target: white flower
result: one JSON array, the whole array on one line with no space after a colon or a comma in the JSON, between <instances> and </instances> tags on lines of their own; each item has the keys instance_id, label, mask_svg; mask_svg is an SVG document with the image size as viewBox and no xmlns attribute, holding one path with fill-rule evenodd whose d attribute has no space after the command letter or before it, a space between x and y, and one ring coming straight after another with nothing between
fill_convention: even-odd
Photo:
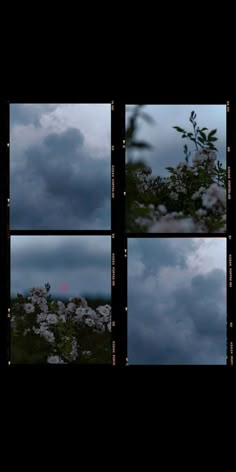
<instances>
[{"instance_id":1,"label":"white flower","mask_svg":"<svg viewBox=\"0 0 236 472\"><path fill-rule=\"evenodd\" d=\"M100 306L96 309L99 314L103 316L110 315L111 311L111 309L110 305L103 305L105 306Z\"/></svg>"},{"instance_id":2,"label":"white flower","mask_svg":"<svg viewBox=\"0 0 236 472\"><path fill-rule=\"evenodd\" d=\"M24 304L24 309L26 313L33 313L35 310L34 306L32 305L34 304L26 303L28 304Z\"/></svg>"},{"instance_id":3,"label":"white flower","mask_svg":"<svg viewBox=\"0 0 236 472\"><path fill-rule=\"evenodd\" d=\"M96 319L97 317L96 312L90 308L88 307L86 308L78 307L75 312L76 314L76 319L81 320L86 316L87 317L91 317L89 318Z\"/></svg>"},{"instance_id":4,"label":"white flower","mask_svg":"<svg viewBox=\"0 0 236 472\"><path fill-rule=\"evenodd\" d=\"M105 327L103 323L101 322L103 321L97 321L96 323L96 327L99 332L103 332L105 331Z\"/></svg>"},{"instance_id":5,"label":"white flower","mask_svg":"<svg viewBox=\"0 0 236 472\"><path fill-rule=\"evenodd\" d=\"M49 356L47 360L48 363L55 364L62 364L66 363L59 357L61 356L56 355L54 356Z\"/></svg>"},{"instance_id":6,"label":"white flower","mask_svg":"<svg viewBox=\"0 0 236 472\"><path fill-rule=\"evenodd\" d=\"M226 190L222 187L215 183L213 183L205 192L202 196L202 202L203 206L207 208L211 208L215 206L220 205L224 207L226 206Z\"/></svg>"},{"instance_id":7,"label":"white flower","mask_svg":"<svg viewBox=\"0 0 236 472\"><path fill-rule=\"evenodd\" d=\"M69 355L70 360L75 361L78 356L78 350L79 344L78 346L77 341L75 337L73 337L72 340L72 347L71 351Z\"/></svg>"},{"instance_id":8,"label":"white flower","mask_svg":"<svg viewBox=\"0 0 236 472\"><path fill-rule=\"evenodd\" d=\"M94 327L95 325L95 321L89 318L87 318L84 320L84 324L90 327Z\"/></svg>"},{"instance_id":9,"label":"white flower","mask_svg":"<svg viewBox=\"0 0 236 472\"><path fill-rule=\"evenodd\" d=\"M178 200L178 194L176 192L172 191L170 194L170 197L175 200Z\"/></svg>"},{"instance_id":10,"label":"white flower","mask_svg":"<svg viewBox=\"0 0 236 472\"><path fill-rule=\"evenodd\" d=\"M165 206L163 205L158 205L158 209L162 214L166 214L167 210Z\"/></svg>"},{"instance_id":11,"label":"white flower","mask_svg":"<svg viewBox=\"0 0 236 472\"><path fill-rule=\"evenodd\" d=\"M86 350L88 351L85 350L80 353L84 356L91 356L92 355L92 351Z\"/></svg>"},{"instance_id":12,"label":"white flower","mask_svg":"<svg viewBox=\"0 0 236 472\"><path fill-rule=\"evenodd\" d=\"M177 166L176 169L175 168L177 174L180 175L184 169L188 167L187 163L180 162Z\"/></svg>"},{"instance_id":13,"label":"white flower","mask_svg":"<svg viewBox=\"0 0 236 472\"><path fill-rule=\"evenodd\" d=\"M165 215L169 217L163 217L157 222L149 228L149 233L160 232L165 232L176 233L180 232L182 233L186 232L186 233L195 231L198 232L196 229L195 223L191 217L178 219L174 218L171 218L171 214L169 215ZM173 214L175 213L174 211Z\"/></svg>"},{"instance_id":14,"label":"white flower","mask_svg":"<svg viewBox=\"0 0 236 472\"><path fill-rule=\"evenodd\" d=\"M48 324L54 324L58 323L58 318L56 314L49 314L48 313L47 318L46 320Z\"/></svg>"},{"instance_id":15,"label":"white flower","mask_svg":"<svg viewBox=\"0 0 236 472\"><path fill-rule=\"evenodd\" d=\"M107 325L108 331L111 332L111 320Z\"/></svg>"},{"instance_id":16,"label":"white flower","mask_svg":"<svg viewBox=\"0 0 236 472\"><path fill-rule=\"evenodd\" d=\"M67 305L67 311L70 312L74 312L76 308L76 304L71 302Z\"/></svg>"},{"instance_id":17,"label":"white flower","mask_svg":"<svg viewBox=\"0 0 236 472\"><path fill-rule=\"evenodd\" d=\"M202 149L196 153L192 160L193 162L193 166L195 166L195 167L202 164L203 163L208 161L208 166L210 170L213 170L215 166L216 157L216 153L213 151L206 149Z\"/></svg>"},{"instance_id":18,"label":"white flower","mask_svg":"<svg viewBox=\"0 0 236 472\"><path fill-rule=\"evenodd\" d=\"M47 301L43 296L40 300L40 304L43 305L47 305Z\"/></svg>"},{"instance_id":19,"label":"white flower","mask_svg":"<svg viewBox=\"0 0 236 472\"><path fill-rule=\"evenodd\" d=\"M48 305L40 302L39 304L38 302L38 307L39 307L41 311L42 309L42 312L47 313L48 311Z\"/></svg>"},{"instance_id":20,"label":"white flower","mask_svg":"<svg viewBox=\"0 0 236 472\"><path fill-rule=\"evenodd\" d=\"M56 303L58 304L58 308L57 312L60 316L64 314L63 313L65 312L65 304L63 302L59 301Z\"/></svg>"},{"instance_id":21,"label":"white flower","mask_svg":"<svg viewBox=\"0 0 236 472\"><path fill-rule=\"evenodd\" d=\"M192 196L192 198L193 200L199 198L202 194L205 190L206 192L206 188L202 187L200 187Z\"/></svg>"},{"instance_id":22,"label":"white flower","mask_svg":"<svg viewBox=\"0 0 236 472\"><path fill-rule=\"evenodd\" d=\"M47 323L43 322L42 322L39 328L35 328L35 327L32 328L36 335L37 334L38 334L46 339L48 342L53 343L55 340L54 334L50 331L49 332Z\"/></svg>"},{"instance_id":23,"label":"white flower","mask_svg":"<svg viewBox=\"0 0 236 472\"><path fill-rule=\"evenodd\" d=\"M84 310L84 308L78 307L75 312L76 315L76 319L81 320L82 320L83 316L85 315Z\"/></svg>"},{"instance_id":24,"label":"white flower","mask_svg":"<svg viewBox=\"0 0 236 472\"><path fill-rule=\"evenodd\" d=\"M47 291L45 287L34 287L29 290L29 291L32 295L38 297L42 297L47 295Z\"/></svg>"},{"instance_id":25,"label":"white flower","mask_svg":"<svg viewBox=\"0 0 236 472\"><path fill-rule=\"evenodd\" d=\"M47 317L47 313L41 312L43 313L38 314L37 317L37 322L40 323L43 321L45 321Z\"/></svg>"},{"instance_id":26,"label":"white flower","mask_svg":"<svg viewBox=\"0 0 236 472\"><path fill-rule=\"evenodd\" d=\"M80 299L80 304L81 302L82 307L86 308L88 305L86 299L85 300L82 296Z\"/></svg>"},{"instance_id":27,"label":"white flower","mask_svg":"<svg viewBox=\"0 0 236 472\"><path fill-rule=\"evenodd\" d=\"M205 216L207 213L207 211L201 208L196 211L196 215L202 217L200 216Z\"/></svg>"},{"instance_id":28,"label":"white flower","mask_svg":"<svg viewBox=\"0 0 236 472\"><path fill-rule=\"evenodd\" d=\"M104 305L106 306L99 306L96 310L102 319L99 321L102 321L104 323L108 323L110 321L111 315L111 307L108 305Z\"/></svg>"},{"instance_id":29,"label":"white flower","mask_svg":"<svg viewBox=\"0 0 236 472\"><path fill-rule=\"evenodd\" d=\"M59 316L58 317L59 321L66 322L66 316L62 313L57 315Z\"/></svg>"}]
</instances>

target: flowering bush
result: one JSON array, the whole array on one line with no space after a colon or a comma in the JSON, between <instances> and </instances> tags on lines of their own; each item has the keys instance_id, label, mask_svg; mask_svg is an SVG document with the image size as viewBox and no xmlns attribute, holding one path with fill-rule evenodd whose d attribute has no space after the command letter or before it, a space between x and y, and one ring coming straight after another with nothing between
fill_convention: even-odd
<instances>
[{"instance_id":1,"label":"flowering bush","mask_svg":"<svg viewBox=\"0 0 236 472\"><path fill-rule=\"evenodd\" d=\"M27 299L19 294L12 304L11 331L11 362L16 363L51 363L55 364L76 363L111 363L111 305L99 306L94 310L88 306L87 301L81 297L70 299L67 304L60 301L52 300L49 294L50 287L47 283L44 287L32 288Z\"/></svg>"},{"instance_id":2,"label":"flowering bush","mask_svg":"<svg viewBox=\"0 0 236 472\"><path fill-rule=\"evenodd\" d=\"M175 126L176 131L182 134L182 138L186 138L195 143L195 151L189 151L188 146L184 144L184 151L185 159L175 167L166 167L170 174L168 177L152 176L152 169L141 161L135 162L129 161L126 165L126 220L127 230L132 232L226 232L226 172L219 160L217 161L217 149L215 145L217 129L206 133L207 128L200 129L197 125L194 110L189 117L193 127L193 132L187 132L182 128ZM128 148L137 145L137 141L129 140ZM192 163L188 162L192 153ZM133 127L134 133L137 127ZM130 135L130 125L128 129ZM144 142L142 147L146 147Z\"/></svg>"}]
</instances>

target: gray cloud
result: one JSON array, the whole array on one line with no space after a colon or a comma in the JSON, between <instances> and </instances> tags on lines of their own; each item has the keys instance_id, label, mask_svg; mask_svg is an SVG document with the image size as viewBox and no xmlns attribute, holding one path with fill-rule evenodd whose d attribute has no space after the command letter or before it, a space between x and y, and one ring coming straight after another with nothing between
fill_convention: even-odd
<instances>
[{"instance_id":1,"label":"gray cloud","mask_svg":"<svg viewBox=\"0 0 236 472\"><path fill-rule=\"evenodd\" d=\"M10 216L12 229L110 229L110 158L98 159L92 157L86 147L84 137L80 130L76 128L69 128L59 133L52 133L46 136L39 144L31 146L23 153L19 154L17 150L17 139L11 150L11 171L10 175L11 203L11 209Z\"/></svg>"},{"instance_id":2,"label":"gray cloud","mask_svg":"<svg viewBox=\"0 0 236 472\"><path fill-rule=\"evenodd\" d=\"M153 263L148 268L137 275L131 266L135 264L134 247L132 256L128 250L128 351L129 363L142 364L226 364L226 273L222 268L214 269L195 275L194 270L186 265L177 266L177 258L172 256L168 249L171 244L171 239L158 239L146 240L137 239L136 243L140 241L141 245L136 245L136 261L141 260L145 264L149 251L153 256ZM178 273L170 280L165 274L164 285L160 281L163 271L167 268L174 271L178 266ZM180 238L178 242L179 248L182 241L186 257L195 250L184 244L190 240ZM149 241L153 243L148 247ZM171 286L175 281L177 285ZM144 246L143 241L148 242ZM220 249L216 247L216 251Z\"/></svg>"},{"instance_id":3,"label":"gray cloud","mask_svg":"<svg viewBox=\"0 0 236 472\"><path fill-rule=\"evenodd\" d=\"M10 104L10 114L11 126L14 126L18 124L23 125L33 124L36 128L41 126L40 122L40 118L42 114L49 113L56 109L58 105L46 104L34 104L32 107L32 104Z\"/></svg>"},{"instance_id":4,"label":"gray cloud","mask_svg":"<svg viewBox=\"0 0 236 472\"><path fill-rule=\"evenodd\" d=\"M73 296L88 293L92 295L110 295L111 291L111 238L107 236L15 236L11 238L11 290L12 294L23 293L33 286L40 286L49 282L54 293L59 293L61 284L68 284L68 294Z\"/></svg>"}]
</instances>

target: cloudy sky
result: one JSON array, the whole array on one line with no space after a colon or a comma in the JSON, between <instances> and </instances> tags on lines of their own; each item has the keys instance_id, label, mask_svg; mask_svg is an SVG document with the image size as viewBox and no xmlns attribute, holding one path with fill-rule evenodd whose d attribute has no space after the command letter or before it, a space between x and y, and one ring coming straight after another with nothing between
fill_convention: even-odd
<instances>
[{"instance_id":1,"label":"cloudy sky","mask_svg":"<svg viewBox=\"0 0 236 472\"><path fill-rule=\"evenodd\" d=\"M128 364L226 364L226 238L140 238L134 239L128 238Z\"/></svg>"},{"instance_id":2,"label":"cloudy sky","mask_svg":"<svg viewBox=\"0 0 236 472\"><path fill-rule=\"evenodd\" d=\"M81 296L85 295L111 297L111 240L110 236L11 236L11 294L24 293L34 286L43 286L48 282L51 286L51 294L63 294L63 296Z\"/></svg>"},{"instance_id":3,"label":"cloudy sky","mask_svg":"<svg viewBox=\"0 0 236 472\"><path fill-rule=\"evenodd\" d=\"M10 215L11 229L53 229L58 230L69 229L88 230L99 229L103 230L110 229L111 223L111 108L110 104L10 104L10 186L11 208Z\"/></svg>"},{"instance_id":4,"label":"cloudy sky","mask_svg":"<svg viewBox=\"0 0 236 472\"><path fill-rule=\"evenodd\" d=\"M218 150L217 157L226 167L226 105L148 105L143 107L143 111L150 115L156 122L151 125L146 123L143 119L139 118L139 130L137 134L137 140L144 140L153 146L153 150L135 151L132 157L134 160L142 158L152 169L154 175L166 176L170 174L164 168L170 166L175 167L179 162L184 161L185 156L183 150L184 143L188 145L189 150L194 151L194 143L186 139L182 139L182 135L175 130L172 126L178 126L192 132L192 126L189 120L190 115L193 110L198 114L196 120L200 128L206 127L212 130L217 128L217 133L218 141L215 143ZM128 109L132 110L134 106L130 105L126 107L126 126L130 115Z\"/></svg>"}]
</instances>

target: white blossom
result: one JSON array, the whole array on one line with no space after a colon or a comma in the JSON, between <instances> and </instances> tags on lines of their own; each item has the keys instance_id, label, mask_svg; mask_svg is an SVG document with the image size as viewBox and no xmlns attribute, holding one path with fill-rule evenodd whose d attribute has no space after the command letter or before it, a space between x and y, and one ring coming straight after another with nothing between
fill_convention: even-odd
<instances>
[{"instance_id":1,"label":"white blossom","mask_svg":"<svg viewBox=\"0 0 236 472\"><path fill-rule=\"evenodd\" d=\"M208 166L209 170L213 170L215 166L216 157L216 153L213 151L206 149L202 149L196 153L192 160L193 164L193 166L198 166L200 163L200 165L203 163L208 162Z\"/></svg>"},{"instance_id":2,"label":"white blossom","mask_svg":"<svg viewBox=\"0 0 236 472\"><path fill-rule=\"evenodd\" d=\"M71 302L67 305L67 311L70 312L74 312L76 308L76 304Z\"/></svg>"},{"instance_id":3,"label":"white blossom","mask_svg":"<svg viewBox=\"0 0 236 472\"><path fill-rule=\"evenodd\" d=\"M43 321L46 321L47 315L47 313L42 312L39 314L37 314L37 322L40 323Z\"/></svg>"},{"instance_id":4,"label":"white blossom","mask_svg":"<svg viewBox=\"0 0 236 472\"><path fill-rule=\"evenodd\" d=\"M48 313L47 318L46 320L48 324L54 324L58 323L58 318L56 314L49 314Z\"/></svg>"},{"instance_id":5,"label":"white blossom","mask_svg":"<svg viewBox=\"0 0 236 472\"><path fill-rule=\"evenodd\" d=\"M77 340L74 336L72 339L72 348L69 356L70 360L75 361L77 359L78 355L78 349L79 345L77 344Z\"/></svg>"},{"instance_id":6,"label":"white blossom","mask_svg":"<svg viewBox=\"0 0 236 472\"><path fill-rule=\"evenodd\" d=\"M200 217L203 216L205 216L207 213L207 211L201 208L196 211L196 215Z\"/></svg>"},{"instance_id":7,"label":"white blossom","mask_svg":"<svg viewBox=\"0 0 236 472\"><path fill-rule=\"evenodd\" d=\"M57 355L53 355L55 356L49 356L47 360L48 363L55 364L63 364L65 363L61 357Z\"/></svg>"},{"instance_id":8,"label":"white blossom","mask_svg":"<svg viewBox=\"0 0 236 472\"><path fill-rule=\"evenodd\" d=\"M158 205L158 209L162 214L166 214L167 210L165 206L166 205Z\"/></svg>"},{"instance_id":9,"label":"white blossom","mask_svg":"<svg viewBox=\"0 0 236 472\"><path fill-rule=\"evenodd\" d=\"M177 219L174 217L170 218L162 217L160 220L150 227L148 232L150 233L159 232L165 232L176 233L180 232L182 233L187 232L185 233L192 232L198 232L195 224L192 218L191 217L185 218Z\"/></svg>"},{"instance_id":10,"label":"white blossom","mask_svg":"<svg viewBox=\"0 0 236 472\"><path fill-rule=\"evenodd\" d=\"M93 327L95 326L95 321L89 318L86 318L84 321L84 323L86 326Z\"/></svg>"},{"instance_id":11,"label":"white blossom","mask_svg":"<svg viewBox=\"0 0 236 472\"><path fill-rule=\"evenodd\" d=\"M96 326L97 331L99 332L103 332L105 331L105 327L103 323L101 322L103 321L97 321Z\"/></svg>"},{"instance_id":12,"label":"white blossom","mask_svg":"<svg viewBox=\"0 0 236 472\"><path fill-rule=\"evenodd\" d=\"M85 350L80 353L84 356L91 356L92 355L92 351L88 350Z\"/></svg>"},{"instance_id":13,"label":"white blossom","mask_svg":"<svg viewBox=\"0 0 236 472\"><path fill-rule=\"evenodd\" d=\"M205 192L202 196L202 202L203 206L207 208L211 208L215 206L220 205L224 207L226 206L226 192L225 188L222 187L215 183L213 183Z\"/></svg>"},{"instance_id":14,"label":"white blossom","mask_svg":"<svg viewBox=\"0 0 236 472\"><path fill-rule=\"evenodd\" d=\"M51 332L48 328L48 327L47 323L43 322L42 321L39 328L35 328L35 327L32 328L36 335L37 334L38 334L46 339L48 342L52 343L56 340L55 339L54 333Z\"/></svg>"},{"instance_id":15,"label":"white blossom","mask_svg":"<svg viewBox=\"0 0 236 472\"><path fill-rule=\"evenodd\" d=\"M28 303L26 304L24 304L24 310L27 314L29 313L33 313L35 310L34 306L32 305L34 304Z\"/></svg>"}]
</instances>

